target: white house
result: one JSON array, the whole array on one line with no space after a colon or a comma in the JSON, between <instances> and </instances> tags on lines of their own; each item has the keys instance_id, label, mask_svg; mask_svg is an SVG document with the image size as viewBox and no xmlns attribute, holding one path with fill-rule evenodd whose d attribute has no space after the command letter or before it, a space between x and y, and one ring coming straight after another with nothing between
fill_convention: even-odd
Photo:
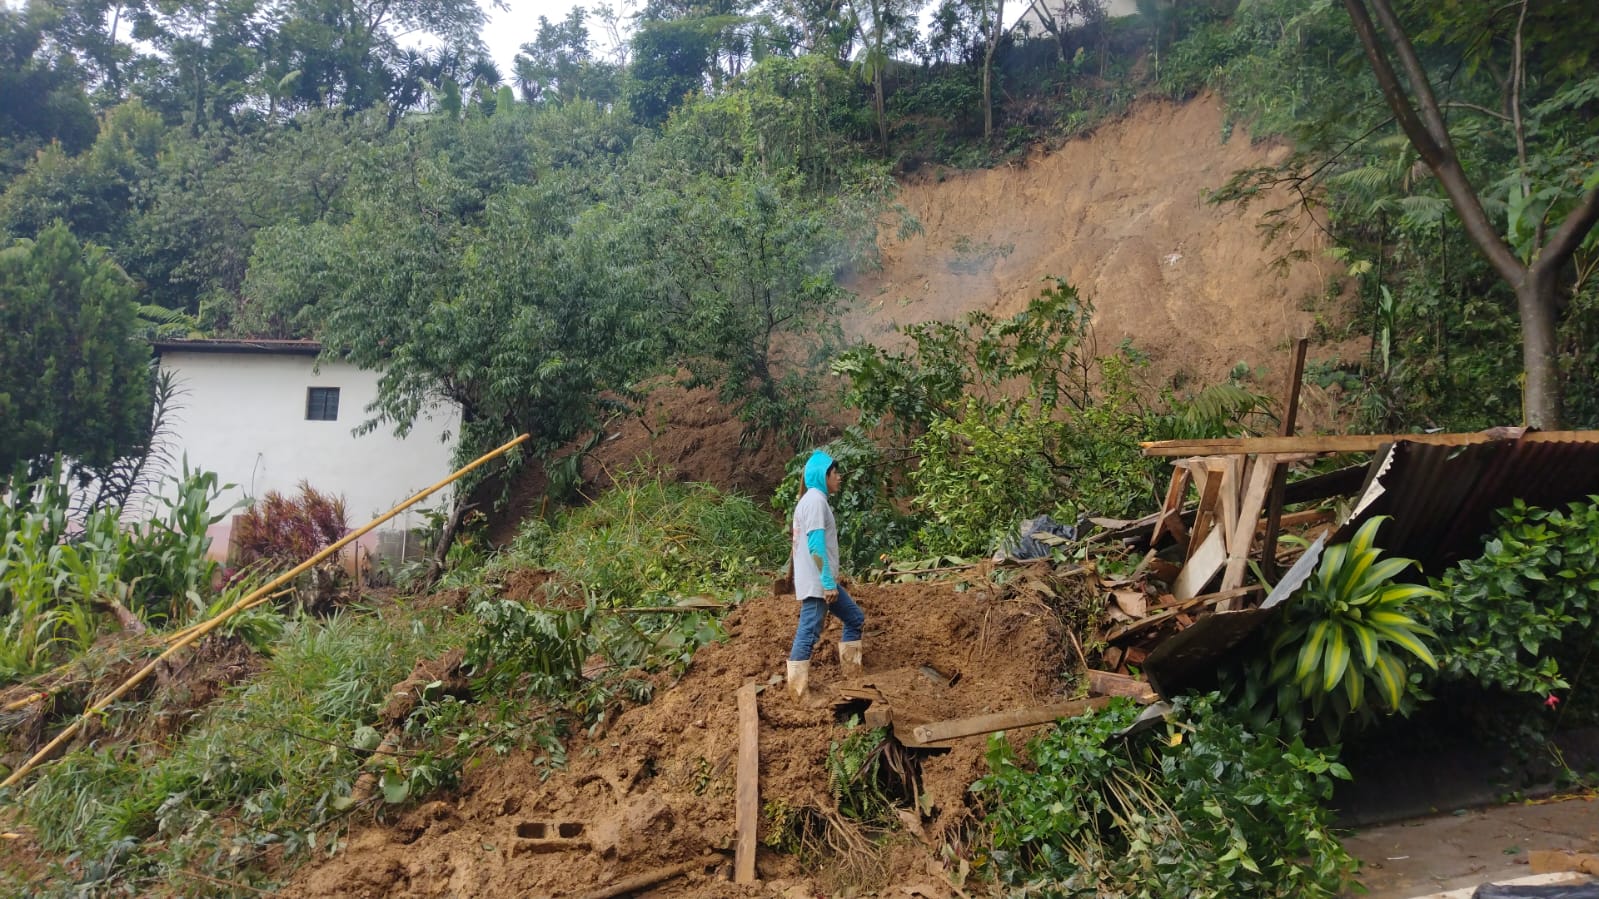
<instances>
[{"instance_id":1,"label":"white house","mask_svg":"<svg viewBox=\"0 0 1599 899\"><path fill-rule=\"evenodd\" d=\"M180 393L168 419L173 457L186 456L190 467L217 472L221 483L234 485L219 501L219 508L260 498L270 490L292 496L302 480L321 492L342 496L351 528L357 528L450 474L454 436L459 432L460 412L452 406L442 404L417 421L403 440L383 426L359 437L352 432L369 415L365 410L377 397L380 373L337 361L317 360L321 345L311 341L265 340L161 340L153 344L163 370L174 373ZM401 533L422 525L417 508L440 508L450 500L447 487L361 540L370 552L382 532ZM212 527L212 554L222 556L229 545L231 519Z\"/></svg>"}]
</instances>

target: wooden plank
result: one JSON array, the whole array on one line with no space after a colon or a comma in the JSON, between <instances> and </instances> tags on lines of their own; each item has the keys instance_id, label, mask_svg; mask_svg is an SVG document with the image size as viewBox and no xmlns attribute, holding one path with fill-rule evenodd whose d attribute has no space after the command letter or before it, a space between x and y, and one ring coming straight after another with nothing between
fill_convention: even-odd
<instances>
[{"instance_id":1,"label":"wooden plank","mask_svg":"<svg viewBox=\"0 0 1599 899\"><path fill-rule=\"evenodd\" d=\"M1449 446L1465 446L1515 438L1515 428L1467 433L1351 435L1313 435L1142 442L1143 453L1148 456L1173 457L1260 453L1307 453L1374 452L1389 443L1402 442ZM1519 437L1523 443L1599 443L1599 431L1550 431L1528 432Z\"/></svg>"},{"instance_id":2,"label":"wooden plank","mask_svg":"<svg viewBox=\"0 0 1599 899\"><path fill-rule=\"evenodd\" d=\"M1276 468L1276 457L1268 454L1256 457L1248 484L1238 510L1238 517L1232 523L1231 532L1234 538L1229 548L1227 563L1220 586L1221 591L1233 589L1242 585L1247 565L1248 557L1256 527ZM1219 610L1225 611L1233 609L1232 600L1218 606Z\"/></svg>"},{"instance_id":3,"label":"wooden plank","mask_svg":"<svg viewBox=\"0 0 1599 899\"><path fill-rule=\"evenodd\" d=\"M1164 532L1170 532L1178 544L1186 544L1188 536L1187 529L1182 520L1182 510L1188 486L1191 480L1191 472L1186 465L1175 465L1164 501L1156 519L1150 540L1150 547L1156 546Z\"/></svg>"},{"instance_id":4,"label":"wooden plank","mask_svg":"<svg viewBox=\"0 0 1599 899\"><path fill-rule=\"evenodd\" d=\"M1190 557L1196 553L1214 527L1217 503L1221 487L1220 477L1215 477L1206 467L1196 466L1192 471L1201 495L1195 514L1195 520L1185 558Z\"/></svg>"},{"instance_id":5,"label":"wooden plank","mask_svg":"<svg viewBox=\"0 0 1599 899\"><path fill-rule=\"evenodd\" d=\"M1077 716L1087 711L1102 708L1111 703L1112 697L1095 697L1086 699L1025 709L924 724L916 727L914 733L919 742L926 744L985 734L1008 729L1049 723L1062 718Z\"/></svg>"},{"instance_id":6,"label":"wooden plank","mask_svg":"<svg viewBox=\"0 0 1599 899\"><path fill-rule=\"evenodd\" d=\"M760 688L757 684L751 683L740 687L737 693L739 747L736 774L736 809L735 820L736 836L734 882L744 884L754 883L758 825L760 818L758 780L759 764L757 695Z\"/></svg>"},{"instance_id":7,"label":"wooden plank","mask_svg":"<svg viewBox=\"0 0 1599 899\"><path fill-rule=\"evenodd\" d=\"M1199 548L1189 556L1173 585L1173 594L1179 601L1190 599L1200 593L1225 563L1227 558L1222 527L1212 528Z\"/></svg>"},{"instance_id":8,"label":"wooden plank","mask_svg":"<svg viewBox=\"0 0 1599 899\"><path fill-rule=\"evenodd\" d=\"M1107 642L1112 642L1142 631L1168 620L1178 614L1263 590L1262 585L1250 585L1229 591L1197 596L1164 609L1146 618L1109 631L1104 638Z\"/></svg>"},{"instance_id":9,"label":"wooden plank","mask_svg":"<svg viewBox=\"0 0 1599 899\"><path fill-rule=\"evenodd\" d=\"M1129 697L1142 704L1147 704L1156 700L1158 695L1147 681L1114 672L1089 669L1087 673L1090 692L1096 695Z\"/></svg>"}]
</instances>

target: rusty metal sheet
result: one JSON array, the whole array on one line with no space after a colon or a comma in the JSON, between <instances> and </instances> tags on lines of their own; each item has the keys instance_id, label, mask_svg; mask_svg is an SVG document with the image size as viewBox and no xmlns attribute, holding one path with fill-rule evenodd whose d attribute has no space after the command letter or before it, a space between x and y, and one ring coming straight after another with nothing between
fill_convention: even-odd
<instances>
[{"instance_id":1,"label":"rusty metal sheet","mask_svg":"<svg viewBox=\"0 0 1599 899\"><path fill-rule=\"evenodd\" d=\"M1416 559L1428 575L1435 575L1458 560L1479 555L1482 537L1498 525L1494 512L1519 498L1535 506L1560 507L1599 492L1599 442L1529 442L1517 438L1463 446L1448 446L1400 443L1375 459L1365 491L1380 487L1380 493L1340 527L1333 542L1347 541L1371 515L1391 515L1394 519L1383 528L1377 542L1387 553Z\"/></svg>"}]
</instances>

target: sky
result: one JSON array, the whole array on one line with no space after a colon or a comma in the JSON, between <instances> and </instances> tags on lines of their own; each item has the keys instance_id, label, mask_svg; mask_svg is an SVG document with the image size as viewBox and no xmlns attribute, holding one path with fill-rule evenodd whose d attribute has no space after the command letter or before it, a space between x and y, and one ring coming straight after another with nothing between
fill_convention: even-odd
<instances>
[{"instance_id":1,"label":"sky","mask_svg":"<svg viewBox=\"0 0 1599 899\"><path fill-rule=\"evenodd\" d=\"M492 57L504 77L509 78L513 69L512 62L521 44L531 41L537 33L539 16L543 16L554 22L565 18L576 5L592 9L593 3L574 0L505 0L506 10L495 9L485 0L477 0L487 13L489 20L482 34ZM590 19L591 42L602 43L605 37L600 32L602 25ZM610 4L626 12L630 12L637 7L626 0Z\"/></svg>"}]
</instances>

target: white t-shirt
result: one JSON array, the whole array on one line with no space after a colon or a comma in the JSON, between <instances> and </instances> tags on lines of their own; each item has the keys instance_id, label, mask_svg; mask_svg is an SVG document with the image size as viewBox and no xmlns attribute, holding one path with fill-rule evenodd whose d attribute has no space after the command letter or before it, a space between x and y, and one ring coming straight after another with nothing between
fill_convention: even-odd
<instances>
[{"instance_id":1,"label":"white t-shirt","mask_svg":"<svg viewBox=\"0 0 1599 899\"><path fill-rule=\"evenodd\" d=\"M809 532L819 529L823 530L828 564L835 580L839 573L839 554L836 522L825 492L812 487L803 495L795 509L792 528L792 552L796 598L822 597L824 593L821 577L821 564L811 553L808 546Z\"/></svg>"}]
</instances>

